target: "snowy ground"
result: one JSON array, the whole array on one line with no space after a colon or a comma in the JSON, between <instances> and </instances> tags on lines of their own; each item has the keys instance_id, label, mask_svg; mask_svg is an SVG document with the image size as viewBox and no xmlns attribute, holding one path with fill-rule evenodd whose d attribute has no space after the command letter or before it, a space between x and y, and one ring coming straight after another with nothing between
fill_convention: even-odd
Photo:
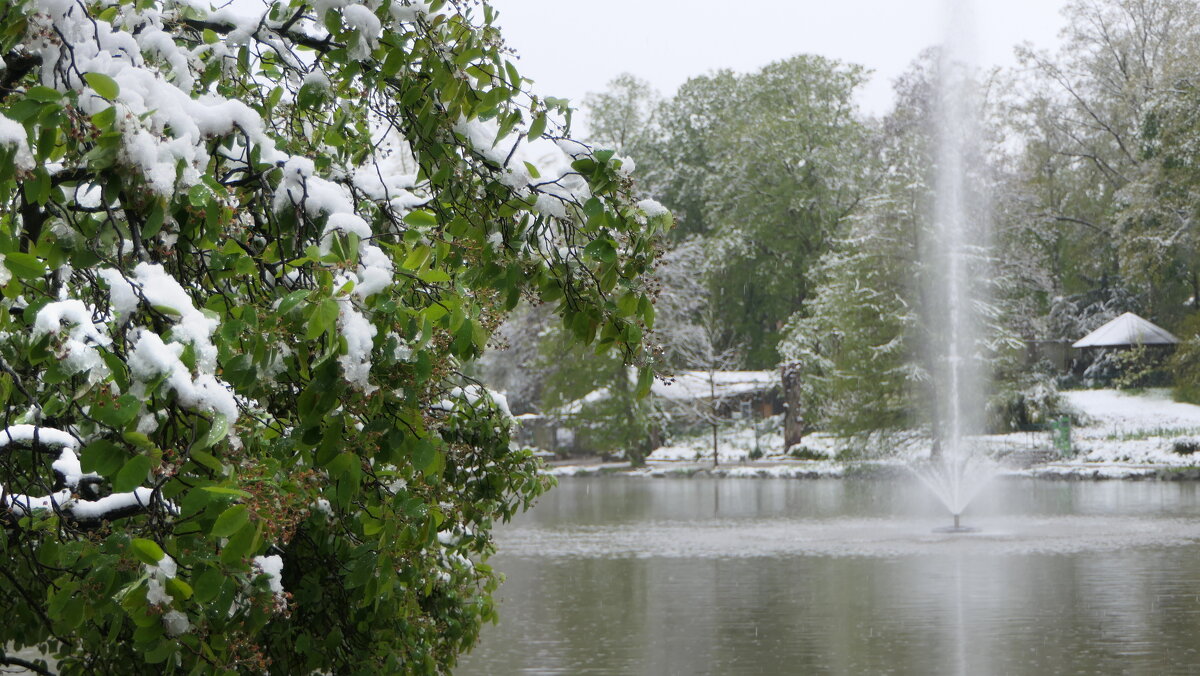
<instances>
[{"instance_id":1,"label":"snowy ground","mask_svg":"<svg viewBox=\"0 0 1200 676\"><path fill-rule=\"evenodd\" d=\"M1167 390L1152 389L1134 393L1112 390L1088 390L1063 393L1071 406L1085 416L1086 424L1072 430L1072 444L1077 455L1030 470L1035 474L1075 475L1104 477L1154 474L1164 469L1200 466L1200 452L1193 455L1179 452L1200 446L1200 406L1174 402Z\"/></svg>"},{"instance_id":2,"label":"snowy ground","mask_svg":"<svg viewBox=\"0 0 1200 676\"><path fill-rule=\"evenodd\" d=\"M994 454L1016 459L1013 474L1067 478L1129 478L1151 476L1200 467L1200 406L1173 402L1167 390L1124 392L1110 389L1064 392L1070 406L1080 413L1085 423L1072 429L1073 455L1063 456L1053 451L1050 434L1038 432L988 436L977 440ZM806 437L800 457L782 454L781 420L760 421L757 441L754 426L742 422L721 429L718 438L719 466L713 469L711 434L703 434L675 440L651 453L645 469L630 470L627 463L558 464L547 471L559 476L614 472L644 476L690 475L700 471L727 477L800 477L839 476L869 457L872 465L904 465L929 453L928 438L916 433L850 440L821 435ZM1030 467L1021 467L1021 458L1037 462ZM762 456L751 460L756 444ZM1190 445L1198 451L1193 455L1183 453ZM834 459L847 457L857 458L850 461Z\"/></svg>"}]
</instances>

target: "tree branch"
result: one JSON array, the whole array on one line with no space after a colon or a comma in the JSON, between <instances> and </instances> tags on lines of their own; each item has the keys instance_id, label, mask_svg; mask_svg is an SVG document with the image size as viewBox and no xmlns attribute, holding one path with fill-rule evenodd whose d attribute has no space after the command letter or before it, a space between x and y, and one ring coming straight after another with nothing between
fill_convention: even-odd
<instances>
[{"instance_id":1,"label":"tree branch","mask_svg":"<svg viewBox=\"0 0 1200 676\"><path fill-rule=\"evenodd\" d=\"M14 90L16 84L36 67L42 64L41 54L28 54L11 51L3 55L3 61L6 65L0 83L0 99L4 98Z\"/></svg>"},{"instance_id":2,"label":"tree branch","mask_svg":"<svg viewBox=\"0 0 1200 676\"><path fill-rule=\"evenodd\" d=\"M0 652L0 664L20 667L44 676L55 676L54 673L34 662Z\"/></svg>"},{"instance_id":3,"label":"tree branch","mask_svg":"<svg viewBox=\"0 0 1200 676\"><path fill-rule=\"evenodd\" d=\"M295 22L295 17L277 29L264 25L268 30L272 31L298 45L310 48L323 53L346 46L333 40L331 35L323 39L319 39L297 30L292 29L291 25ZM190 18L179 19L180 23L196 30L209 30L222 35L226 35L237 29L236 25L230 22L223 22L203 20Z\"/></svg>"}]
</instances>

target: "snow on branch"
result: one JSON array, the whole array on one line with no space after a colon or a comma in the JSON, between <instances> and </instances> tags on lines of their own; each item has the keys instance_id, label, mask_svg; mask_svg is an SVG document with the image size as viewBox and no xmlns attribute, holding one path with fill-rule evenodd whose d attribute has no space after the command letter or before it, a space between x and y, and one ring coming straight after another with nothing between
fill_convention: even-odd
<instances>
[{"instance_id":1,"label":"snow on branch","mask_svg":"<svg viewBox=\"0 0 1200 676\"><path fill-rule=\"evenodd\" d=\"M17 518L39 511L53 511L78 524L123 518L138 513L151 511L156 501L170 514L178 513L175 505L167 501L156 500L155 491L147 487L139 487L129 492L117 493L94 500L79 499L76 492L82 484L95 483L103 479L99 475L83 472L77 454L79 443L75 437L63 430L26 424L10 425L0 431L0 449L16 444L30 445L36 448L44 446L61 448L59 456L52 464L52 468L64 488L47 496L33 496L9 492L6 486L0 486L0 504Z\"/></svg>"}]
</instances>

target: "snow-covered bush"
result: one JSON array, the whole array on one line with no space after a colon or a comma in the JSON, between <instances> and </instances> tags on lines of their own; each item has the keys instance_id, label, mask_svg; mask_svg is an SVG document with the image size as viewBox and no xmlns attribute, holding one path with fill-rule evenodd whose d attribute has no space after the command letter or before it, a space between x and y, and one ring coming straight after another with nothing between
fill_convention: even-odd
<instances>
[{"instance_id":1,"label":"snow-covered bush","mask_svg":"<svg viewBox=\"0 0 1200 676\"><path fill-rule=\"evenodd\" d=\"M671 218L639 208L617 157L570 140L554 120L562 104L530 94L499 40L491 9L477 2L396 0L238 3L217 11L193 0L13 0L0 5L0 489L5 527L0 638L7 649L34 646L56 658L62 673L417 673L447 671L494 613L491 529L545 489L532 456L509 448L510 416L502 400L463 380L459 369L477 356L505 312L524 298L553 304L573 339L643 362L641 338L653 310L638 278L653 262L655 238Z\"/></svg>"},{"instance_id":2,"label":"snow-covered bush","mask_svg":"<svg viewBox=\"0 0 1200 676\"><path fill-rule=\"evenodd\" d=\"M1044 429L1060 417L1071 413L1066 401L1059 392L1052 378L1046 375L1035 374L1013 382L999 382L987 405L987 427L994 433L1001 433Z\"/></svg>"}]
</instances>

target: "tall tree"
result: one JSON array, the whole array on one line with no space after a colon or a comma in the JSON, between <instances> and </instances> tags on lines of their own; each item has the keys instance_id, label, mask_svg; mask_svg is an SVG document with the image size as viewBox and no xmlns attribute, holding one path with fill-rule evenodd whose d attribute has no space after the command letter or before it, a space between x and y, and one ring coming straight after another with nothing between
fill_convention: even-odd
<instances>
[{"instance_id":1,"label":"tall tree","mask_svg":"<svg viewBox=\"0 0 1200 676\"><path fill-rule=\"evenodd\" d=\"M587 114L589 140L602 147L615 149L621 155L638 160L649 151L655 137L658 111L662 96L647 82L625 72L608 83L606 91L598 93L589 93L584 100L583 107Z\"/></svg>"},{"instance_id":2,"label":"tall tree","mask_svg":"<svg viewBox=\"0 0 1200 676\"><path fill-rule=\"evenodd\" d=\"M1058 57L1026 51L1022 57L1040 76L1026 107L1027 166L1030 187L1038 208L1033 212L1044 224L1043 248L1056 285L1079 308L1101 307L1132 290L1139 299L1135 308L1170 319L1187 294L1179 286L1191 284L1193 262L1186 257L1187 239L1162 235L1188 229L1178 207L1168 206L1171 191L1161 183L1162 153L1157 151L1164 136L1177 137L1182 128L1166 129L1162 126L1183 119L1168 112L1179 88L1194 72L1200 35L1200 9L1187 0L1081 0L1068 5L1064 47ZM1093 322L1105 319L1099 312Z\"/></svg>"},{"instance_id":3,"label":"tall tree","mask_svg":"<svg viewBox=\"0 0 1200 676\"><path fill-rule=\"evenodd\" d=\"M932 253L934 240L943 234L935 227L939 129L951 122L941 118L938 83L943 65L938 50L929 50L896 82L896 106L873 130L870 190L854 213L842 221L827 251L814 267L809 281L814 291L790 320L778 350L785 363L790 412L810 425L850 434L932 423L936 439L939 427L931 404L938 399L936 376L947 360L934 349L947 322L944 297L939 296L944 270ZM993 150L998 143L987 125L980 123L978 142L965 144L963 219L956 227L986 229L990 194L996 192ZM977 358L994 355L1011 345L1010 332L1004 325L1003 300L981 288L970 296L980 333L975 338ZM994 279L993 287L1003 287L1010 276L996 269L993 255L973 242L968 268L976 273L960 283L981 286L980 278ZM972 112L982 120L991 104L980 96Z\"/></svg>"},{"instance_id":4,"label":"tall tree","mask_svg":"<svg viewBox=\"0 0 1200 676\"><path fill-rule=\"evenodd\" d=\"M810 266L823 254L836 224L853 210L862 194L866 152L864 129L857 118L852 94L865 78L862 68L817 56L800 55L741 76L725 71L687 81L659 117L662 130L654 165L663 175L647 172L648 183L662 201L680 216L680 234L702 234L708 238L712 266L709 280L720 320L747 344L747 366L772 368L781 324L808 296L806 276Z\"/></svg>"}]
</instances>

